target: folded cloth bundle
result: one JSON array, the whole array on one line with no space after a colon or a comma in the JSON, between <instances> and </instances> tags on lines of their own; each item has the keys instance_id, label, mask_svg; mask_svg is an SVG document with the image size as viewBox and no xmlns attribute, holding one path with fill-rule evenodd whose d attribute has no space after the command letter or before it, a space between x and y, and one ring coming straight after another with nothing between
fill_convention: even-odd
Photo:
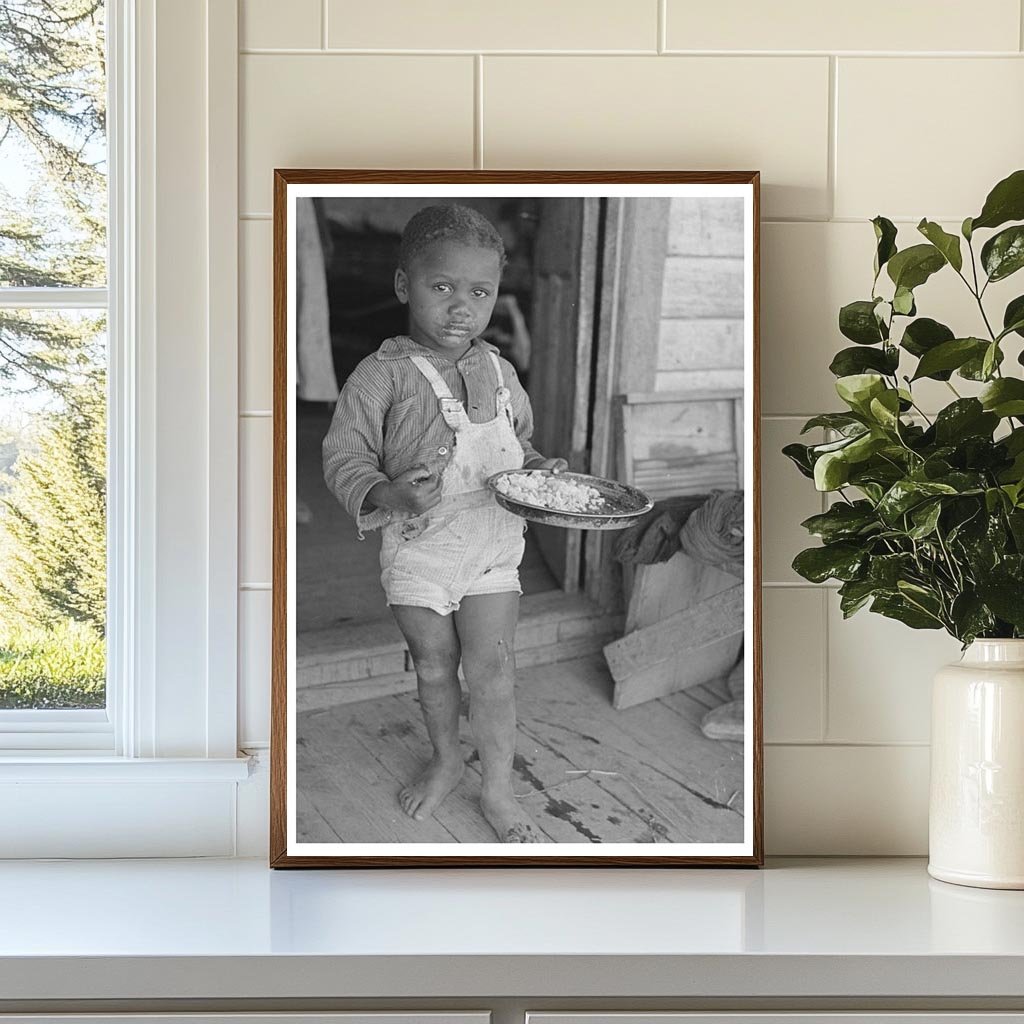
<instances>
[{"instance_id":1,"label":"folded cloth bundle","mask_svg":"<svg viewBox=\"0 0 1024 1024\"><path fill-rule=\"evenodd\" d=\"M711 494L703 505L691 514L681 528L679 537L681 550L697 560L720 569L742 579L744 574L743 548L744 544L744 491L718 491Z\"/></svg>"},{"instance_id":2,"label":"folded cloth bundle","mask_svg":"<svg viewBox=\"0 0 1024 1024\"><path fill-rule=\"evenodd\" d=\"M615 545L614 554L618 561L627 564L652 564L667 561L680 549L680 529L692 513L703 504L708 495L693 495L663 499L656 502L652 510L637 524L621 534Z\"/></svg>"}]
</instances>

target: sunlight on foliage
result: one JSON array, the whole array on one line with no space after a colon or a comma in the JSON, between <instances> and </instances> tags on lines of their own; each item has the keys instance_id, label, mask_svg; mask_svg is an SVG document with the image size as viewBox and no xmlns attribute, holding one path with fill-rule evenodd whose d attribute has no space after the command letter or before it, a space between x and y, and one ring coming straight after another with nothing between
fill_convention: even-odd
<instances>
[{"instance_id":1,"label":"sunlight on foliage","mask_svg":"<svg viewBox=\"0 0 1024 1024\"><path fill-rule=\"evenodd\" d=\"M106 360L103 315L0 307L0 708L103 707L105 699L106 558ZM106 63L103 0L0 0L0 288L74 288L103 286L106 280Z\"/></svg>"}]
</instances>

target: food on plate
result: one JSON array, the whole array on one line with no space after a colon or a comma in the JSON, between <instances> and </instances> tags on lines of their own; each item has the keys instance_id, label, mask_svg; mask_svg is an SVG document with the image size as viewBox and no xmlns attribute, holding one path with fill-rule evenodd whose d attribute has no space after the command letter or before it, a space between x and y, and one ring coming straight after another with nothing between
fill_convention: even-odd
<instances>
[{"instance_id":1,"label":"food on plate","mask_svg":"<svg viewBox=\"0 0 1024 1024\"><path fill-rule=\"evenodd\" d=\"M606 511L606 502L597 489L589 485L554 474L527 472L504 475L494 483L497 489L510 499L560 512L575 513L600 513Z\"/></svg>"}]
</instances>

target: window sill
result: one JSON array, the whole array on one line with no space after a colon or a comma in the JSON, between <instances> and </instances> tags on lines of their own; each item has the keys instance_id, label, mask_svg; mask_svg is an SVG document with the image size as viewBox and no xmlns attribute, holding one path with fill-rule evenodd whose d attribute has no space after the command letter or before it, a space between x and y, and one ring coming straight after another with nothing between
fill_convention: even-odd
<instances>
[{"instance_id":1,"label":"window sill","mask_svg":"<svg viewBox=\"0 0 1024 1024\"><path fill-rule=\"evenodd\" d=\"M39 753L35 752L0 755L0 783L45 782L183 782L237 782L246 780L251 773L252 758L246 756L231 758L130 758L107 755L89 755L79 751Z\"/></svg>"}]
</instances>

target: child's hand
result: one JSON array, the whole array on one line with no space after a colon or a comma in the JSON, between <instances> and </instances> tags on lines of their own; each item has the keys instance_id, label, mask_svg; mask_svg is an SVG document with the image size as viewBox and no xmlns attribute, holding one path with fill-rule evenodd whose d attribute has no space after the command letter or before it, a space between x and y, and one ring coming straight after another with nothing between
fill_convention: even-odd
<instances>
[{"instance_id":1,"label":"child's hand","mask_svg":"<svg viewBox=\"0 0 1024 1024\"><path fill-rule=\"evenodd\" d=\"M529 468L536 469L543 469L550 470L554 473L560 473L568 470L568 461L562 458L554 458L552 459L547 459L539 463L533 465Z\"/></svg>"},{"instance_id":2,"label":"child's hand","mask_svg":"<svg viewBox=\"0 0 1024 1024\"><path fill-rule=\"evenodd\" d=\"M432 473L427 466L418 465L402 473L389 483L379 483L372 488L368 496L373 505L398 511L405 511L418 515L437 505L441 499L441 477L439 473Z\"/></svg>"}]
</instances>

